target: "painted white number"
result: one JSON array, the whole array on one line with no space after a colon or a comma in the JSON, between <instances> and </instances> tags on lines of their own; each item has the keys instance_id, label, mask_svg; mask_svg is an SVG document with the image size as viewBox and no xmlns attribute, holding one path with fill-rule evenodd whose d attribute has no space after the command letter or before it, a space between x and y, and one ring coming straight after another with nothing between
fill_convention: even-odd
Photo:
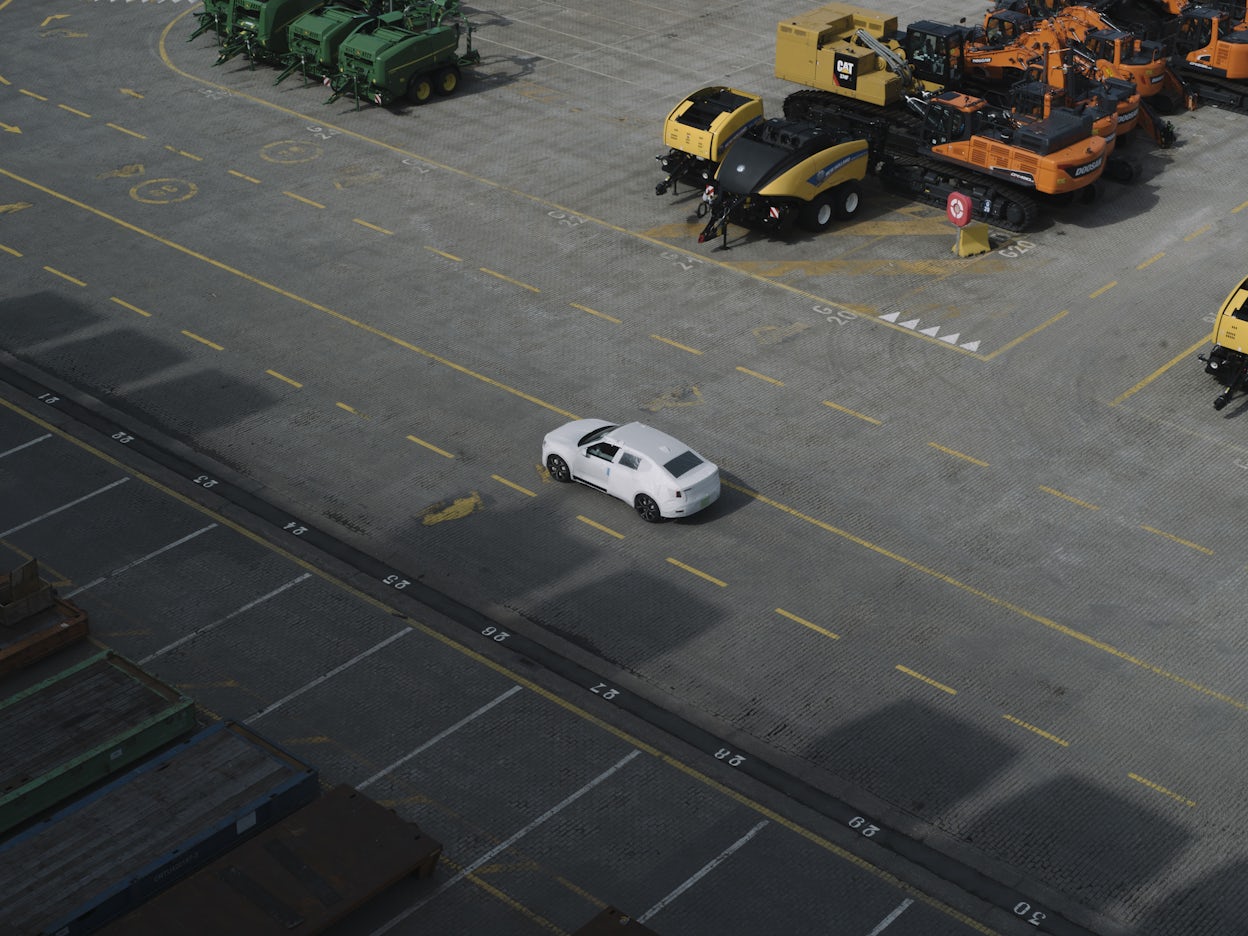
<instances>
[{"instance_id":1,"label":"painted white number","mask_svg":"<svg viewBox=\"0 0 1248 936\"><path fill-rule=\"evenodd\" d=\"M844 309L836 309L821 305L816 305L813 308L816 313L824 316L827 322L841 325L858 318L856 314Z\"/></svg>"},{"instance_id":2,"label":"painted white number","mask_svg":"<svg viewBox=\"0 0 1248 936\"><path fill-rule=\"evenodd\" d=\"M620 690L609 687L605 684L600 683L591 688L591 691L602 696L604 699L611 700L615 698L620 694Z\"/></svg>"},{"instance_id":3,"label":"painted white number","mask_svg":"<svg viewBox=\"0 0 1248 936\"><path fill-rule=\"evenodd\" d=\"M848 821L848 825L858 831L865 837L872 837L880 831L880 827L873 824L863 817L857 816Z\"/></svg>"},{"instance_id":4,"label":"painted white number","mask_svg":"<svg viewBox=\"0 0 1248 936\"><path fill-rule=\"evenodd\" d=\"M731 766L739 766L746 760L745 756L727 749L721 749L716 751L714 756L718 759L724 760Z\"/></svg>"},{"instance_id":5,"label":"painted white number","mask_svg":"<svg viewBox=\"0 0 1248 936\"><path fill-rule=\"evenodd\" d=\"M566 226L573 227L586 223L587 219L583 217L575 215L570 215L558 210L554 210L547 212L549 218L557 220L561 224Z\"/></svg>"},{"instance_id":6,"label":"painted white number","mask_svg":"<svg viewBox=\"0 0 1248 936\"><path fill-rule=\"evenodd\" d=\"M432 171L430 167L414 157L407 157L402 160L402 164L413 168L422 174L428 173Z\"/></svg>"},{"instance_id":7,"label":"painted white number","mask_svg":"<svg viewBox=\"0 0 1248 936\"><path fill-rule=\"evenodd\" d=\"M59 396L49 393L43 393L37 398L49 405L54 405L59 402L61 398Z\"/></svg>"},{"instance_id":8,"label":"painted white number","mask_svg":"<svg viewBox=\"0 0 1248 936\"><path fill-rule=\"evenodd\" d=\"M305 129L319 139L327 140L340 133L341 131L331 128L325 128L318 126L310 126Z\"/></svg>"},{"instance_id":9,"label":"painted white number","mask_svg":"<svg viewBox=\"0 0 1248 936\"><path fill-rule=\"evenodd\" d=\"M663 260L672 262L680 266L683 270L688 271L693 269L694 265L703 262L695 258L691 258L674 252L664 252L660 255Z\"/></svg>"},{"instance_id":10,"label":"painted white number","mask_svg":"<svg viewBox=\"0 0 1248 936\"><path fill-rule=\"evenodd\" d=\"M117 432L112 435L113 439L118 441L122 444L128 444L134 440L133 436L124 432Z\"/></svg>"},{"instance_id":11,"label":"painted white number","mask_svg":"<svg viewBox=\"0 0 1248 936\"><path fill-rule=\"evenodd\" d=\"M1033 909L1029 903L1025 902L1020 902L1012 909L1015 914L1025 918L1029 924L1039 927L1042 921L1048 917L1043 911Z\"/></svg>"},{"instance_id":12,"label":"painted white number","mask_svg":"<svg viewBox=\"0 0 1248 936\"><path fill-rule=\"evenodd\" d=\"M997 252L999 256L1009 259L1014 259L1031 250L1036 247L1035 243L1024 240L1020 240L1009 246Z\"/></svg>"},{"instance_id":13,"label":"painted white number","mask_svg":"<svg viewBox=\"0 0 1248 936\"><path fill-rule=\"evenodd\" d=\"M410 580L403 579L399 576L395 574L391 574L382 579L383 583L393 587L396 589L401 590L411 584Z\"/></svg>"},{"instance_id":14,"label":"painted white number","mask_svg":"<svg viewBox=\"0 0 1248 936\"><path fill-rule=\"evenodd\" d=\"M206 475L200 475L194 479L194 483L195 483L205 488L211 488L216 486L219 482Z\"/></svg>"},{"instance_id":15,"label":"painted white number","mask_svg":"<svg viewBox=\"0 0 1248 936\"><path fill-rule=\"evenodd\" d=\"M494 626L488 626L480 632L485 636L490 637L497 642L503 642L512 635Z\"/></svg>"},{"instance_id":16,"label":"painted white number","mask_svg":"<svg viewBox=\"0 0 1248 936\"><path fill-rule=\"evenodd\" d=\"M307 528L293 521L286 523L283 529L292 533L293 535L300 536L307 532Z\"/></svg>"}]
</instances>

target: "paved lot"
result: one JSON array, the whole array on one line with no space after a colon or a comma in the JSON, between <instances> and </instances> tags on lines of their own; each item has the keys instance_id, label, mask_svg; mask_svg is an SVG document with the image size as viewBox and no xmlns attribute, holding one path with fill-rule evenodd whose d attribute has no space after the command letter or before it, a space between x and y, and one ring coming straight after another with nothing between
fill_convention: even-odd
<instances>
[{"instance_id":1,"label":"paved lot","mask_svg":"<svg viewBox=\"0 0 1248 936\"><path fill-rule=\"evenodd\" d=\"M784 792L833 827L861 811L889 833L871 860L906 872L923 863L914 842L943 858L916 886L1000 929L1022 903L1046 908L1041 932L1222 933L1243 917L1244 822L1236 743L1248 698L1237 619L1244 589L1232 490L1248 460L1240 435L1243 406L1212 412L1215 389L1195 360L1218 304L1241 275L1245 195L1233 188L1245 120L1210 108L1175 117L1181 145L1159 154L1132 143L1142 182L1102 188L1096 204L1056 210L1047 226L975 260L955 259L942 215L869 189L866 216L823 235L786 242L735 233L729 249L697 244L690 199L652 196L662 115L692 88L719 80L762 92L773 112L788 89L769 74L777 4L583 7L534 2L480 14L483 63L461 94L419 109L360 110L236 61L216 70L208 37L187 45L188 12L171 5L68 3L62 14L16 0L0 9L15 38L0 94L6 136L0 156L1 345L22 379L85 406L140 441L173 477L170 484L288 547L295 527L313 531L315 555L373 594L390 574L435 605L443 595L517 637L556 679L563 661L626 691L643 726L667 717L748 758L735 778L761 796ZM575 414L657 421L723 464L729 485L719 506L691 522L645 528L622 504L550 484L536 463L541 433ZM263 685L274 700L334 666L313 651L332 643L343 661L386 638L377 624L337 627L334 598L309 598L322 639L267 660L225 647L180 652L207 708L227 716L259 710L214 684ZM609 734L566 760L572 791L628 753ZM107 523L63 572L80 586L111 564ZM353 719L343 702L316 715L349 738L381 731L391 707ZM91 484L37 471L30 502L65 503ZM444 722L410 727L413 746L506 690L491 677ZM945 1L896 7L900 21L974 14ZM522 819L464 812L499 843ZM791 893L803 871L775 861L765 867ZM161 505L145 528L154 549L194 530L161 537ZM16 413L38 409L37 394L11 387ZM299 575L255 582L258 597ZM884 920L895 892L862 918ZM8 541L51 562L38 541Z\"/></svg>"}]
</instances>

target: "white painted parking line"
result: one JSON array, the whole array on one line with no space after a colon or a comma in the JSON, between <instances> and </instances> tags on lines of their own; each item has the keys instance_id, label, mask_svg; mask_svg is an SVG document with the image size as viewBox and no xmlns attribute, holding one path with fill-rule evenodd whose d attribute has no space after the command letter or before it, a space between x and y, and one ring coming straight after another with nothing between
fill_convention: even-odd
<instances>
[{"instance_id":1,"label":"white painted parking line","mask_svg":"<svg viewBox=\"0 0 1248 936\"><path fill-rule=\"evenodd\" d=\"M401 630L328 672L317 678L253 715L243 720L245 724L249 724L265 716L290 701L344 671L359 662L377 652L396 640L413 631L409 626Z\"/></svg>"},{"instance_id":2,"label":"white painted parking line","mask_svg":"<svg viewBox=\"0 0 1248 936\"><path fill-rule=\"evenodd\" d=\"M678 887L643 914L637 918L638 922L643 924L671 903L750 840L763 828L769 824L766 819L758 823L739 839Z\"/></svg>"},{"instance_id":3,"label":"white painted parking line","mask_svg":"<svg viewBox=\"0 0 1248 936\"><path fill-rule=\"evenodd\" d=\"M4 458L15 453L53 437L50 433L39 437L0 453L0 459Z\"/></svg>"},{"instance_id":4,"label":"white painted parking line","mask_svg":"<svg viewBox=\"0 0 1248 936\"><path fill-rule=\"evenodd\" d=\"M878 936L889 926L913 903L912 899L906 898L899 905L874 928L866 936Z\"/></svg>"},{"instance_id":5,"label":"white painted parking line","mask_svg":"<svg viewBox=\"0 0 1248 936\"><path fill-rule=\"evenodd\" d=\"M189 641L194 639L212 630L237 616L246 612L311 577L311 573L304 573L295 579L260 597L225 616L188 634L183 637L137 661L141 666Z\"/></svg>"},{"instance_id":6,"label":"white painted parking line","mask_svg":"<svg viewBox=\"0 0 1248 936\"><path fill-rule=\"evenodd\" d=\"M370 936L381 936L418 911L442 893L510 847L525 835L548 820L624 767L641 752L635 748L613 766L564 799L503 842L491 849L461 870L432 893L395 917L373 932Z\"/></svg>"},{"instance_id":7,"label":"white painted parking line","mask_svg":"<svg viewBox=\"0 0 1248 936\"><path fill-rule=\"evenodd\" d=\"M39 516L6 530L0 532L0 538L6 538L10 535L84 502L98 495L106 492L128 481L129 477L124 477L95 491L45 513Z\"/></svg>"},{"instance_id":8,"label":"white painted parking line","mask_svg":"<svg viewBox=\"0 0 1248 936\"><path fill-rule=\"evenodd\" d=\"M96 579L68 593L65 597L71 598L103 582L109 578L114 577L132 569L145 562L193 539L217 527L217 524L213 523L140 558L135 560L123 567L114 570L107 575Z\"/></svg>"},{"instance_id":9,"label":"white painted parking line","mask_svg":"<svg viewBox=\"0 0 1248 936\"><path fill-rule=\"evenodd\" d=\"M404 757L393 763L356 786L356 790L361 790L387 775L410 760L485 713L523 688L519 685L515 685L499 696L425 742Z\"/></svg>"}]
</instances>

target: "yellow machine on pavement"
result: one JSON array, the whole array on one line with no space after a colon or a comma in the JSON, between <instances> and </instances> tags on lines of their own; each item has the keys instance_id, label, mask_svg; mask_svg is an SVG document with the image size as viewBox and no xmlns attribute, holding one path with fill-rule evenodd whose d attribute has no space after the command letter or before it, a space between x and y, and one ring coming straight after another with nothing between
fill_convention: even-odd
<instances>
[{"instance_id":1,"label":"yellow machine on pavement","mask_svg":"<svg viewBox=\"0 0 1248 936\"><path fill-rule=\"evenodd\" d=\"M1248 278L1245 278L1228 296L1218 312L1214 333L1214 345L1208 356L1201 355L1200 359L1206 363L1205 370L1225 385L1225 390L1214 400L1214 409L1221 410L1228 404L1236 390L1248 387Z\"/></svg>"}]
</instances>

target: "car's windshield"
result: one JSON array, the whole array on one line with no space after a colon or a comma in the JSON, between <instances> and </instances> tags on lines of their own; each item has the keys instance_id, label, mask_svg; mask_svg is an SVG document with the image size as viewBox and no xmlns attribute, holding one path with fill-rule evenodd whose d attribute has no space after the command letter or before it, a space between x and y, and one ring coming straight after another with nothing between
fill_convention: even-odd
<instances>
[{"instance_id":1,"label":"car's windshield","mask_svg":"<svg viewBox=\"0 0 1248 936\"><path fill-rule=\"evenodd\" d=\"M669 473L674 477L679 478L698 465L702 464L703 460L691 450L689 450L667 462L664 466Z\"/></svg>"},{"instance_id":2,"label":"car's windshield","mask_svg":"<svg viewBox=\"0 0 1248 936\"><path fill-rule=\"evenodd\" d=\"M592 443L602 438L604 435L618 427L614 425L607 425L595 430L584 436L578 441L578 446L584 446Z\"/></svg>"}]
</instances>

